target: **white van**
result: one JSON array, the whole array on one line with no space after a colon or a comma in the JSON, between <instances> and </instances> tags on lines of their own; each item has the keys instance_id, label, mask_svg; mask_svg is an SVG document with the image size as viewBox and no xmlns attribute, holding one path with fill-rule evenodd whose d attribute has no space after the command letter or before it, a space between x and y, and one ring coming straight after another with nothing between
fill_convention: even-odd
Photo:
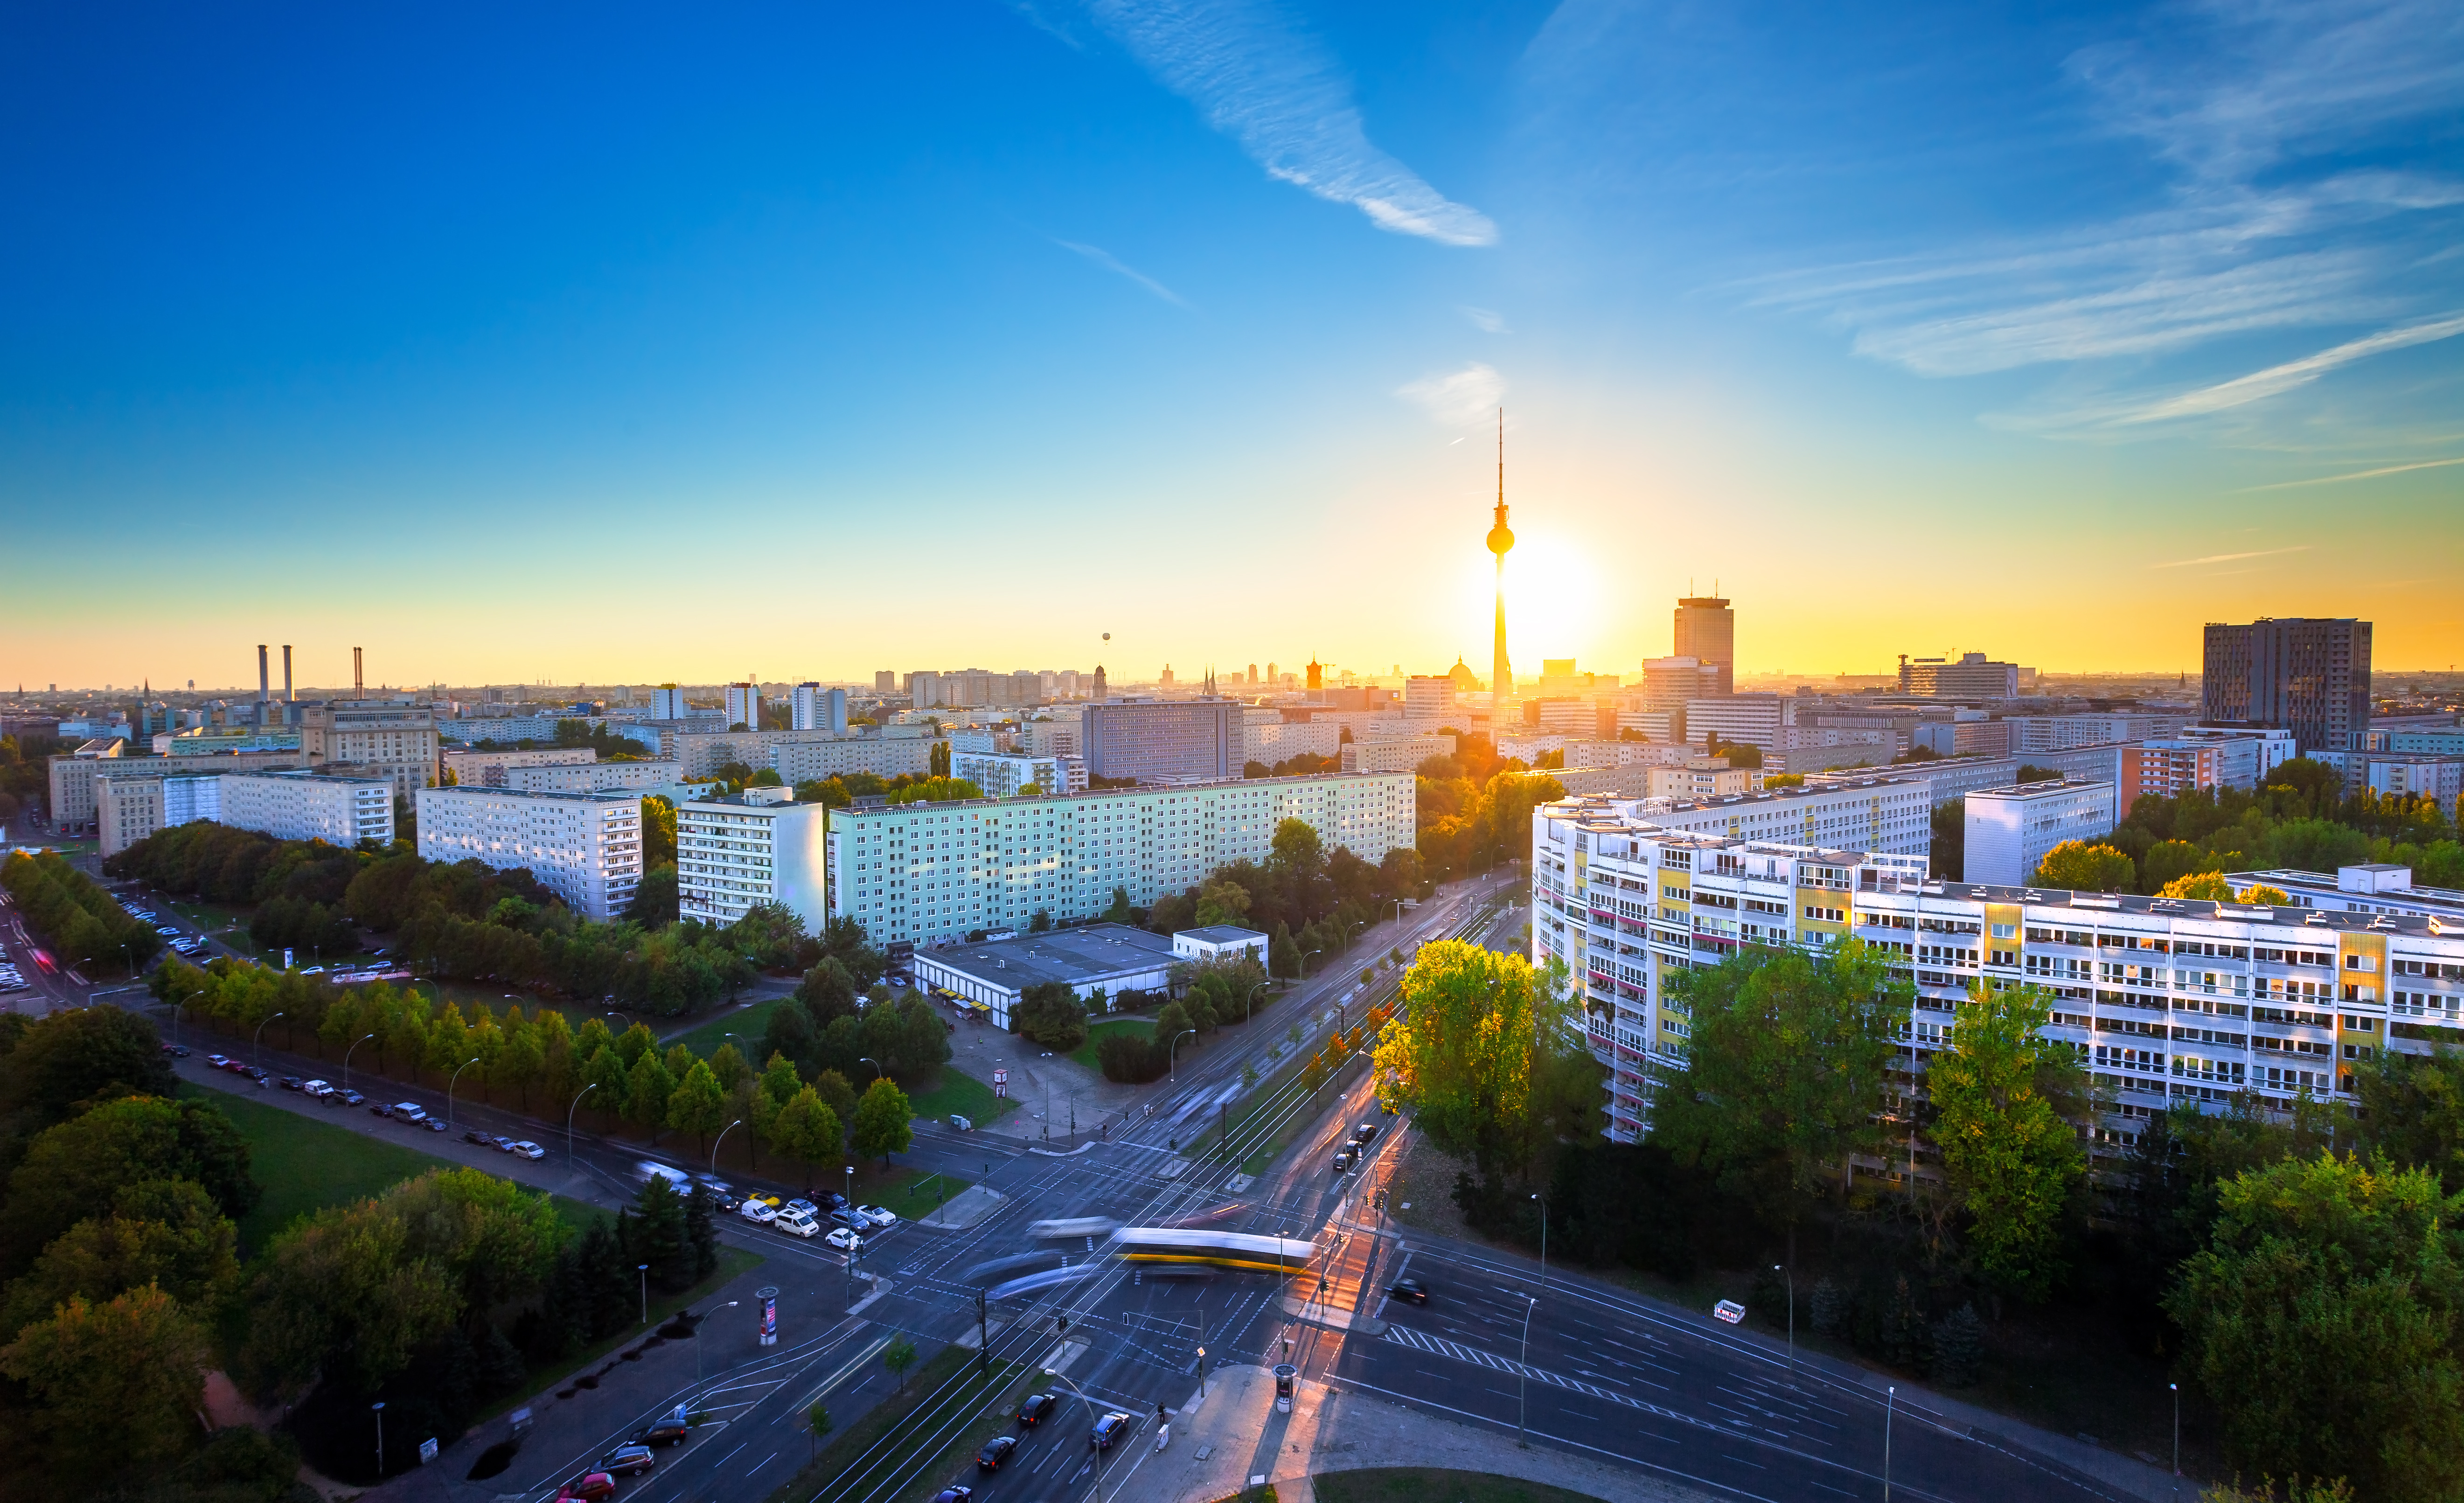
<instances>
[{"instance_id":1,"label":"white van","mask_svg":"<svg viewBox=\"0 0 2464 1503\"><path fill-rule=\"evenodd\" d=\"M820 1234L822 1227L809 1214L801 1212L790 1213L782 1212L774 1218L770 1224L775 1229L808 1239Z\"/></svg>"}]
</instances>

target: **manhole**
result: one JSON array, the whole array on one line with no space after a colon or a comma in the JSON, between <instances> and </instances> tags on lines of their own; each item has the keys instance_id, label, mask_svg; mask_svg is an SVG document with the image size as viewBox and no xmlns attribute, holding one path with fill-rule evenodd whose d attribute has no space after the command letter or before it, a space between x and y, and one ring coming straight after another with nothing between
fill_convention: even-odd
<instances>
[{"instance_id":1,"label":"manhole","mask_svg":"<svg viewBox=\"0 0 2464 1503\"><path fill-rule=\"evenodd\" d=\"M496 1476L507 1470L519 1448L518 1442L508 1440L492 1445L480 1454L467 1474L466 1480L480 1480Z\"/></svg>"}]
</instances>

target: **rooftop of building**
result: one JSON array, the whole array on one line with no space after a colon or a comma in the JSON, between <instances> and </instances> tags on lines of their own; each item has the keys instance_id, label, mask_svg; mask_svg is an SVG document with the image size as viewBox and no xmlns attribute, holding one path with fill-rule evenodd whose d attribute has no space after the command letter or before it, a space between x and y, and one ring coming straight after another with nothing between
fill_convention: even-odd
<instances>
[{"instance_id":1,"label":"rooftop of building","mask_svg":"<svg viewBox=\"0 0 2464 1503\"><path fill-rule=\"evenodd\" d=\"M1153 970L1175 960L1170 939L1144 930L1117 924L1095 924L936 948L919 953L919 959L979 978L993 984L1022 990L1049 981L1078 985L1097 984L1111 978Z\"/></svg>"},{"instance_id":2,"label":"rooftop of building","mask_svg":"<svg viewBox=\"0 0 2464 1503\"><path fill-rule=\"evenodd\" d=\"M1558 817L1579 818L1586 813L1604 813L1616 818L1646 819L1653 813L1680 813L1713 808L1759 807L1861 789L1915 786L1908 779L1878 773L1869 776L1828 779L1819 785L1769 787L1751 792L1693 798L1635 799L1604 795L1576 795L1543 807L1548 809L1568 811Z\"/></svg>"},{"instance_id":3,"label":"rooftop of building","mask_svg":"<svg viewBox=\"0 0 2464 1503\"><path fill-rule=\"evenodd\" d=\"M440 794L463 794L529 800L606 803L637 802L644 796L640 788L591 789L587 790L533 790L495 785L467 784L421 790Z\"/></svg>"},{"instance_id":4,"label":"rooftop of building","mask_svg":"<svg viewBox=\"0 0 2464 1503\"><path fill-rule=\"evenodd\" d=\"M1177 939L1184 936L1207 943L1219 945L1245 943L1266 939L1267 936L1261 932L1248 930L1238 926L1218 924L1201 926L1176 932L1173 938Z\"/></svg>"},{"instance_id":5,"label":"rooftop of building","mask_svg":"<svg viewBox=\"0 0 2464 1503\"><path fill-rule=\"evenodd\" d=\"M2454 938L2458 935L2452 922L2444 927L2434 916L2376 914L2216 901L1935 881L1904 881L1881 891L1925 896L1943 896L1980 902L2075 909L2084 917L2101 913L2230 923L2255 923L2323 929L2338 933L2366 931Z\"/></svg>"},{"instance_id":6,"label":"rooftop of building","mask_svg":"<svg viewBox=\"0 0 2464 1503\"><path fill-rule=\"evenodd\" d=\"M1265 787L1282 785L1409 778L1411 773L1326 772L1275 778L1244 779L1237 777L1221 779L1163 780L1128 787L1092 788L1084 792L946 801L924 804L864 807L861 801L841 812L877 814L944 812L955 809L978 809L994 807L1029 807L1118 797L1135 797L1164 793L1176 794L1215 787Z\"/></svg>"},{"instance_id":7,"label":"rooftop of building","mask_svg":"<svg viewBox=\"0 0 2464 1503\"><path fill-rule=\"evenodd\" d=\"M2109 781L2064 778L2012 785L1993 788L1971 790L1967 797L1971 799L2027 799L2102 788L2111 789L2116 785Z\"/></svg>"}]
</instances>

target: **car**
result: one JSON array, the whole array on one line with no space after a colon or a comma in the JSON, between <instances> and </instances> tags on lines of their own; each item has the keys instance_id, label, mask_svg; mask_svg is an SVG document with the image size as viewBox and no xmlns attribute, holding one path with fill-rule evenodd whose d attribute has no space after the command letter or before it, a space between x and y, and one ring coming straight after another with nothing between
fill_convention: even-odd
<instances>
[{"instance_id":1,"label":"car","mask_svg":"<svg viewBox=\"0 0 2464 1503\"><path fill-rule=\"evenodd\" d=\"M176 938L181 936L182 932L174 926L163 925L156 928L157 934L166 938Z\"/></svg>"},{"instance_id":2,"label":"car","mask_svg":"<svg viewBox=\"0 0 2464 1503\"><path fill-rule=\"evenodd\" d=\"M1348 1172L1353 1167L1353 1160L1350 1150L1338 1150L1333 1156L1331 1161L1331 1171L1338 1175Z\"/></svg>"},{"instance_id":3,"label":"car","mask_svg":"<svg viewBox=\"0 0 2464 1503\"><path fill-rule=\"evenodd\" d=\"M628 1444L618 1448L601 1458L599 1469L612 1474L638 1474L651 1470L655 1465L655 1455L648 1445Z\"/></svg>"},{"instance_id":4,"label":"car","mask_svg":"<svg viewBox=\"0 0 2464 1503\"><path fill-rule=\"evenodd\" d=\"M302 1082L299 1089L303 1094L313 1097L322 1098L333 1094L334 1088L327 1082L319 1078L311 1078Z\"/></svg>"},{"instance_id":5,"label":"car","mask_svg":"<svg viewBox=\"0 0 2464 1503\"><path fill-rule=\"evenodd\" d=\"M1429 1301L1429 1290L1417 1278L1404 1277L1388 1286L1386 1293L1390 1297L1424 1307Z\"/></svg>"},{"instance_id":6,"label":"car","mask_svg":"<svg viewBox=\"0 0 2464 1503\"><path fill-rule=\"evenodd\" d=\"M899 1218L893 1213L879 1205L867 1205L855 1208L858 1214L868 1219L875 1227L886 1228L897 1226Z\"/></svg>"},{"instance_id":7,"label":"car","mask_svg":"<svg viewBox=\"0 0 2464 1503\"><path fill-rule=\"evenodd\" d=\"M500 1152L511 1153L516 1150L516 1141L501 1135L490 1135L487 1138L488 1145Z\"/></svg>"},{"instance_id":8,"label":"car","mask_svg":"<svg viewBox=\"0 0 2464 1503\"><path fill-rule=\"evenodd\" d=\"M1375 1122L1365 1122L1358 1125L1355 1131L1356 1139L1364 1145L1374 1143L1382 1131L1381 1124Z\"/></svg>"},{"instance_id":9,"label":"car","mask_svg":"<svg viewBox=\"0 0 2464 1503\"><path fill-rule=\"evenodd\" d=\"M231 1068L233 1062L227 1056L217 1053L209 1053L207 1057L207 1063L209 1067L217 1070L227 1070Z\"/></svg>"},{"instance_id":10,"label":"car","mask_svg":"<svg viewBox=\"0 0 2464 1503\"><path fill-rule=\"evenodd\" d=\"M450 1130L450 1125L445 1119L432 1116L424 1116L415 1124L436 1133L443 1133Z\"/></svg>"},{"instance_id":11,"label":"car","mask_svg":"<svg viewBox=\"0 0 2464 1503\"><path fill-rule=\"evenodd\" d=\"M1049 1393L1032 1394L1023 1402L1017 1415L1018 1424L1031 1427L1035 1426L1051 1414L1057 1405L1057 1398Z\"/></svg>"},{"instance_id":12,"label":"car","mask_svg":"<svg viewBox=\"0 0 2464 1503\"><path fill-rule=\"evenodd\" d=\"M423 1107L411 1102L398 1102L384 1111L381 1115L388 1116L394 1119L416 1124L429 1120Z\"/></svg>"},{"instance_id":13,"label":"car","mask_svg":"<svg viewBox=\"0 0 2464 1503\"><path fill-rule=\"evenodd\" d=\"M809 1239L821 1233L821 1226L809 1216L798 1213L794 1214L782 1211L769 1222L773 1229Z\"/></svg>"},{"instance_id":14,"label":"car","mask_svg":"<svg viewBox=\"0 0 2464 1503\"><path fill-rule=\"evenodd\" d=\"M489 1135L474 1129L465 1131L462 1136L465 1142L477 1146L492 1147L496 1146L496 1140Z\"/></svg>"},{"instance_id":15,"label":"car","mask_svg":"<svg viewBox=\"0 0 2464 1503\"><path fill-rule=\"evenodd\" d=\"M632 1437L632 1444L646 1446L679 1445L690 1439L690 1426L686 1421L671 1415L637 1430Z\"/></svg>"},{"instance_id":16,"label":"car","mask_svg":"<svg viewBox=\"0 0 2464 1503\"><path fill-rule=\"evenodd\" d=\"M613 1496L616 1491L615 1478L605 1471L592 1470L578 1475L563 1485L557 1493L554 1503L597 1503Z\"/></svg>"},{"instance_id":17,"label":"car","mask_svg":"<svg viewBox=\"0 0 2464 1503\"><path fill-rule=\"evenodd\" d=\"M859 1251L863 1245L861 1236L851 1229L844 1227L834 1227L827 1233L825 1239L829 1246L850 1253Z\"/></svg>"},{"instance_id":18,"label":"car","mask_svg":"<svg viewBox=\"0 0 2464 1503\"><path fill-rule=\"evenodd\" d=\"M859 1233L870 1229L870 1222L853 1207L833 1208L827 1213L828 1219L839 1226L855 1231Z\"/></svg>"},{"instance_id":19,"label":"car","mask_svg":"<svg viewBox=\"0 0 2464 1503\"><path fill-rule=\"evenodd\" d=\"M1090 1445L1099 1451L1108 1450L1128 1432L1133 1423L1130 1415L1114 1410L1105 1415L1095 1423L1090 1437Z\"/></svg>"},{"instance_id":20,"label":"car","mask_svg":"<svg viewBox=\"0 0 2464 1503\"><path fill-rule=\"evenodd\" d=\"M283 1076L276 1081L276 1085L282 1090L291 1091L298 1091L302 1089L305 1083L302 1077L291 1076Z\"/></svg>"},{"instance_id":21,"label":"car","mask_svg":"<svg viewBox=\"0 0 2464 1503\"><path fill-rule=\"evenodd\" d=\"M334 1092L326 1098L329 1104L335 1104L350 1107L356 1107L367 1101L365 1095L354 1090L343 1088Z\"/></svg>"},{"instance_id":22,"label":"car","mask_svg":"<svg viewBox=\"0 0 2464 1503\"><path fill-rule=\"evenodd\" d=\"M812 1201L799 1198L789 1200L780 1206L782 1213L799 1213L810 1216L819 1216L822 1207Z\"/></svg>"},{"instance_id":23,"label":"car","mask_svg":"<svg viewBox=\"0 0 2464 1503\"><path fill-rule=\"evenodd\" d=\"M637 1161L634 1167L635 1179L644 1182L654 1178L666 1180L671 1189L681 1195L691 1193L691 1177L683 1171L655 1161L647 1160Z\"/></svg>"},{"instance_id":24,"label":"car","mask_svg":"<svg viewBox=\"0 0 2464 1503\"><path fill-rule=\"evenodd\" d=\"M171 1043L164 1043L161 1047L163 1052L172 1057L184 1058L189 1056L190 1051L185 1047Z\"/></svg>"},{"instance_id":25,"label":"car","mask_svg":"<svg viewBox=\"0 0 2464 1503\"><path fill-rule=\"evenodd\" d=\"M1020 1444L1016 1436L999 1435L988 1441L979 1451L977 1460L979 1470L994 1471L1010 1459Z\"/></svg>"},{"instance_id":26,"label":"car","mask_svg":"<svg viewBox=\"0 0 2464 1503\"><path fill-rule=\"evenodd\" d=\"M739 1199L731 1185L706 1175L694 1177L694 1187L711 1198L715 1209L722 1212L736 1209Z\"/></svg>"},{"instance_id":27,"label":"car","mask_svg":"<svg viewBox=\"0 0 2464 1503\"><path fill-rule=\"evenodd\" d=\"M738 1207L737 1213L745 1220L758 1224L766 1224L775 1220L781 1214L777 1207L760 1199L755 1198L743 1201Z\"/></svg>"},{"instance_id":28,"label":"car","mask_svg":"<svg viewBox=\"0 0 2464 1503\"><path fill-rule=\"evenodd\" d=\"M832 1192L819 1192L819 1203L822 1207L839 1209L847 1207L850 1204L845 1196Z\"/></svg>"},{"instance_id":29,"label":"car","mask_svg":"<svg viewBox=\"0 0 2464 1503\"><path fill-rule=\"evenodd\" d=\"M941 1491L934 1498L933 1503L972 1503L973 1493L972 1489L962 1486L954 1485Z\"/></svg>"},{"instance_id":30,"label":"car","mask_svg":"<svg viewBox=\"0 0 2464 1503\"><path fill-rule=\"evenodd\" d=\"M544 1149L536 1143L528 1140L518 1140L514 1142L509 1151L516 1156L526 1160L537 1160L544 1158Z\"/></svg>"}]
</instances>

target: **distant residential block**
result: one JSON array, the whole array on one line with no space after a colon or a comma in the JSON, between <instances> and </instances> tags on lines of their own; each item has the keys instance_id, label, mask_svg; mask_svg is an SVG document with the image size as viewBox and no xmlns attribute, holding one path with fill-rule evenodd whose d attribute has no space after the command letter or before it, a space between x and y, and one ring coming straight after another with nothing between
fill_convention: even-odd
<instances>
[{"instance_id":1,"label":"distant residential block","mask_svg":"<svg viewBox=\"0 0 2464 1503\"><path fill-rule=\"evenodd\" d=\"M416 800L418 851L429 861L450 863L472 858L495 869L526 869L578 915L602 921L620 916L632 901L643 873L640 798L629 790L555 791L477 785L421 789ZM567 769L516 768L514 774Z\"/></svg>"},{"instance_id":2,"label":"distant residential block","mask_svg":"<svg viewBox=\"0 0 2464 1503\"><path fill-rule=\"evenodd\" d=\"M1974 884L2026 887L2048 852L2067 840L2098 841L2114 830L2119 819L2119 788L2111 782L2079 783L2065 780L2014 785L1969 793L1966 798L1965 879Z\"/></svg>"},{"instance_id":3,"label":"distant residential block","mask_svg":"<svg viewBox=\"0 0 2464 1503\"><path fill-rule=\"evenodd\" d=\"M819 934L828 919L826 871L827 807L818 803L797 804L786 787L748 787L740 794L690 799L677 807L679 916L717 925L732 924L757 903L778 902L799 914L809 932Z\"/></svg>"},{"instance_id":4,"label":"distant residential block","mask_svg":"<svg viewBox=\"0 0 2464 1503\"><path fill-rule=\"evenodd\" d=\"M219 821L230 827L259 831L286 841L322 840L347 849L365 839L384 847L394 840L394 803L399 785L391 775L340 776L303 769L226 773L221 777Z\"/></svg>"}]
</instances>

